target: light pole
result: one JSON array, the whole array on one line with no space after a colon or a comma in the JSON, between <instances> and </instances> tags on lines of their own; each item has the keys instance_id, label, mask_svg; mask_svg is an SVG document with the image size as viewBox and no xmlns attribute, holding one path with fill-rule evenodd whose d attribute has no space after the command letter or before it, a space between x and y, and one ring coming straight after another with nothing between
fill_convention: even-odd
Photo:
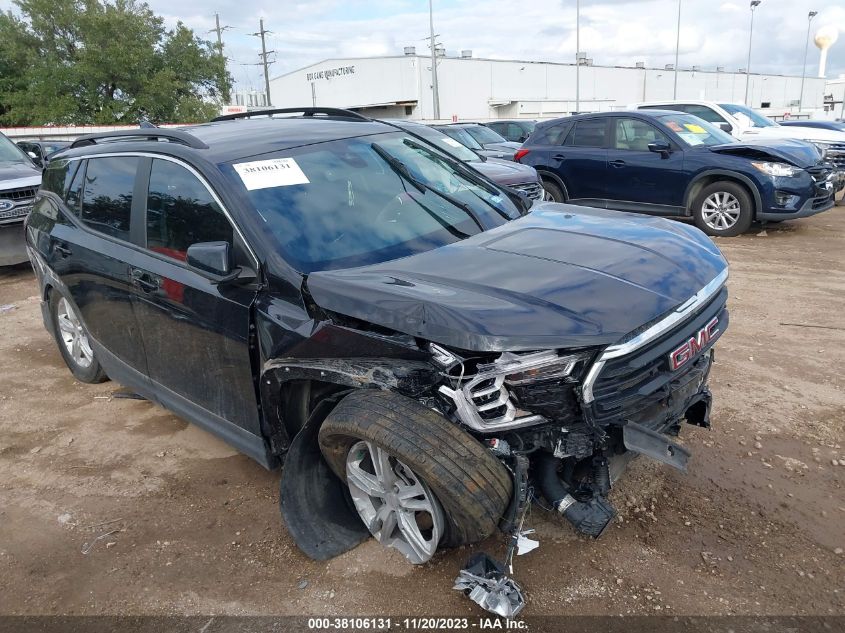
<instances>
[{"instance_id":1,"label":"light pole","mask_svg":"<svg viewBox=\"0 0 845 633\"><path fill-rule=\"evenodd\" d=\"M440 111L439 92L437 72L436 45L433 24L433 0L429 0L430 26L430 36L432 75L433 116L435 120L440 120Z\"/></svg>"},{"instance_id":2,"label":"light pole","mask_svg":"<svg viewBox=\"0 0 845 633\"><path fill-rule=\"evenodd\" d=\"M750 66L751 62L751 51L753 32L753 21L755 8L760 5L762 0L751 0L750 5L751 16L749 36L748 54L746 68L746 76L745 97L744 102L747 107L748 105L749 80L751 68Z\"/></svg>"},{"instance_id":3,"label":"light pole","mask_svg":"<svg viewBox=\"0 0 845 633\"><path fill-rule=\"evenodd\" d=\"M576 0L576 114L580 112L580 0Z\"/></svg>"},{"instance_id":4,"label":"light pole","mask_svg":"<svg viewBox=\"0 0 845 633\"><path fill-rule=\"evenodd\" d=\"M805 41L805 47L802 70L801 85L799 100L798 111L800 112L803 106L803 100L804 84L806 72L806 63L811 25L812 19L819 13L816 11L810 11L808 14L808 22L807 35Z\"/></svg>"},{"instance_id":5,"label":"light pole","mask_svg":"<svg viewBox=\"0 0 845 633\"><path fill-rule=\"evenodd\" d=\"M678 0L678 15L676 35L676 48L674 72L674 78L673 99L677 99L678 70L679 54L680 29L681 17L681 8L682 0Z\"/></svg>"}]
</instances>

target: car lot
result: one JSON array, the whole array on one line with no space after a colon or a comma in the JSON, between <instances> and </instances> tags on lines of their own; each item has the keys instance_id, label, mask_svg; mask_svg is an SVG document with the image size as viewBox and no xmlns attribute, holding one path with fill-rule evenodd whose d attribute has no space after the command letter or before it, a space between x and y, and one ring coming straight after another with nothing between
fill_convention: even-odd
<instances>
[{"instance_id":1,"label":"car lot","mask_svg":"<svg viewBox=\"0 0 845 633\"><path fill-rule=\"evenodd\" d=\"M302 555L280 523L277 501L278 473L268 472L203 431L146 402L115 397L119 384L83 385L74 381L40 322L35 279L26 266L0 272L0 355L3 359L0 398L0 561L7 571L0 578L4 613L17 613L446 614L479 615L476 607L450 586L471 550L485 549L500 557L504 539L496 536L476 547L438 554L430 564L413 568L399 555L370 541L330 562L315 562ZM622 518L597 542L576 535L569 525L535 508L526 523L539 531L540 549L516 560L515 577L525 587L528 605L524 614L816 614L841 613L845 607L844 556L845 390L840 370L845 362L845 209L839 207L823 215L717 242L731 263L731 327L719 344L711 387L717 393L711 431L687 427L682 438L694 452L688 476L641 459L612 494ZM95 542L88 555L82 548L110 530L121 530Z\"/></svg>"}]
</instances>

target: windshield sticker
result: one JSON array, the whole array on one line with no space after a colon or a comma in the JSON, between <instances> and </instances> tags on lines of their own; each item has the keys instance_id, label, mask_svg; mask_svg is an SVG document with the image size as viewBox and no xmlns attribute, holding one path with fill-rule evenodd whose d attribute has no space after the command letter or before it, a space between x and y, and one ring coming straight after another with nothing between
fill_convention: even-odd
<instances>
[{"instance_id":1,"label":"windshield sticker","mask_svg":"<svg viewBox=\"0 0 845 633\"><path fill-rule=\"evenodd\" d=\"M278 158L273 159L234 164L233 166L248 190L254 190L294 185L309 184L310 181L293 158Z\"/></svg>"},{"instance_id":2,"label":"windshield sticker","mask_svg":"<svg viewBox=\"0 0 845 633\"><path fill-rule=\"evenodd\" d=\"M695 134L707 134L706 130L702 127L696 124L691 123L687 123L683 126L691 132Z\"/></svg>"},{"instance_id":3,"label":"windshield sticker","mask_svg":"<svg viewBox=\"0 0 845 633\"><path fill-rule=\"evenodd\" d=\"M445 143L453 147L459 148L463 147L461 143L449 137L444 137L440 140Z\"/></svg>"},{"instance_id":4,"label":"windshield sticker","mask_svg":"<svg viewBox=\"0 0 845 633\"><path fill-rule=\"evenodd\" d=\"M676 132L681 132L683 131L681 127L677 122L671 120L666 122L667 127Z\"/></svg>"},{"instance_id":5,"label":"windshield sticker","mask_svg":"<svg viewBox=\"0 0 845 633\"><path fill-rule=\"evenodd\" d=\"M679 132L678 134L688 145L693 146L699 145L704 143L704 140L701 139L699 135L693 132Z\"/></svg>"}]
</instances>

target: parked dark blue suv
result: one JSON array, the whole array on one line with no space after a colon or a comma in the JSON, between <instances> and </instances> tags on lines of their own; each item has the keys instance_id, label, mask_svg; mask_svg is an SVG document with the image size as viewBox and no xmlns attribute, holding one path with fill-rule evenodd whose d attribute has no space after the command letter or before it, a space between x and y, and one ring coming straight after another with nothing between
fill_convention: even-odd
<instances>
[{"instance_id":1,"label":"parked dark blue suv","mask_svg":"<svg viewBox=\"0 0 845 633\"><path fill-rule=\"evenodd\" d=\"M699 228L711 235L734 236L746 231L754 220L773 222L809 216L830 209L834 203L834 186L831 168L812 144L788 139L755 143L738 142L726 133L693 115L672 111L651 110L574 116L540 123L514 159L532 166L542 175L546 190L555 201L666 216L692 216Z\"/></svg>"}]
</instances>

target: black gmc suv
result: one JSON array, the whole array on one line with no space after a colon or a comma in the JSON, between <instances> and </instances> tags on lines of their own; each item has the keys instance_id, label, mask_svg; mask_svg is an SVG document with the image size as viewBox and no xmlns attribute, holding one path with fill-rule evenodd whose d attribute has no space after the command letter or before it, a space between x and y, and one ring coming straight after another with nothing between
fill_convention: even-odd
<instances>
[{"instance_id":1,"label":"black gmc suv","mask_svg":"<svg viewBox=\"0 0 845 633\"><path fill-rule=\"evenodd\" d=\"M437 548L478 541L497 529L513 531L536 489L581 532L598 537L615 514L605 496L629 457L641 453L684 470L689 453L670 439L684 422L709 425L711 348L726 327L727 265L717 248L698 229L662 219L553 203L534 206L516 192L501 188L419 137L348 111L308 108L227 117L186 129L142 129L81 138L51 159L26 228L28 250L41 287L44 321L72 373L84 383L114 379L224 439L269 469L285 462L280 496L283 519L301 549L321 560L352 547L371 534L418 564L431 558Z\"/></svg>"}]
</instances>

